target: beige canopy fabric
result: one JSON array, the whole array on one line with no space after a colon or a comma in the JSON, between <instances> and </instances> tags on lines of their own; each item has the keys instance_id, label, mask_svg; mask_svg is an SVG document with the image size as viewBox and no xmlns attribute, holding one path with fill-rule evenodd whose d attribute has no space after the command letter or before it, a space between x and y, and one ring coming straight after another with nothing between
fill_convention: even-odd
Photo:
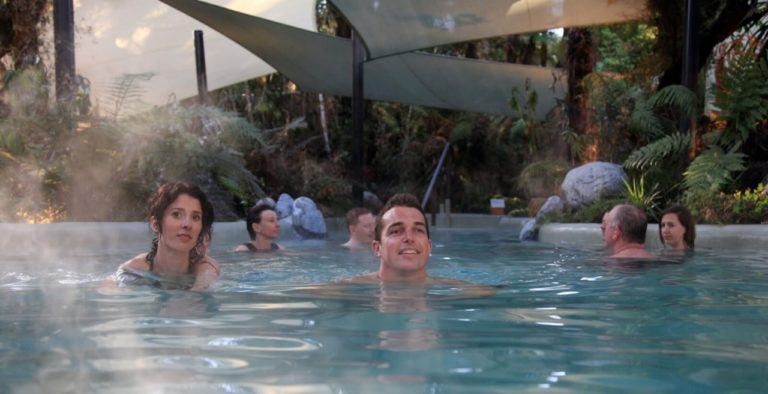
<instances>
[{"instance_id":1,"label":"beige canopy fabric","mask_svg":"<svg viewBox=\"0 0 768 394\"><path fill-rule=\"evenodd\" d=\"M447 44L521 33L550 30L554 28L606 24L639 19L645 14L645 0L428 0L331 0L350 22L363 39L372 58L379 57Z\"/></svg>"},{"instance_id":2,"label":"beige canopy fabric","mask_svg":"<svg viewBox=\"0 0 768 394\"><path fill-rule=\"evenodd\" d=\"M171 97L180 99L197 95L197 89L193 32L201 29L204 35L208 88L215 89L274 72L273 68L247 50L208 26L156 0L75 0L76 48L76 72L91 82L91 100L102 108L110 94L109 89L123 74L152 73L152 78L143 84L142 101L152 104L166 104ZM257 15L293 26L302 31L316 31L316 0L209 0L209 2L250 15Z\"/></svg>"},{"instance_id":3,"label":"beige canopy fabric","mask_svg":"<svg viewBox=\"0 0 768 394\"><path fill-rule=\"evenodd\" d=\"M475 60L413 52L366 61L364 68L364 97L373 100L392 101L458 110L513 115L508 104L514 86L518 88L518 101L524 103L524 87L527 79L538 96L536 115L542 119L565 94L565 80L562 70L504 63ZM352 45L350 40L307 31L193 0L161 0L210 26L254 53L292 80L304 91L343 96L352 96Z\"/></svg>"}]
</instances>

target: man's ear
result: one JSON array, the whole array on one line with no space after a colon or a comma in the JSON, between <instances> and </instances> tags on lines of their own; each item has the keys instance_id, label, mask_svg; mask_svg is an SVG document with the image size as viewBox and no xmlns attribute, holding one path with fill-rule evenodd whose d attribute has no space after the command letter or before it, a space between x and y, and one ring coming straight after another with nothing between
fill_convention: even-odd
<instances>
[{"instance_id":1,"label":"man's ear","mask_svg":"<svg viewBox=\"0 0 768 394\"><path fill-rule=\"evenodd\" d=\"M373 242L372 240L371 246L374 253L377 257L381 257L380 253L381 245L379 241L374 240Z\"/></svg>"}]
</instances>

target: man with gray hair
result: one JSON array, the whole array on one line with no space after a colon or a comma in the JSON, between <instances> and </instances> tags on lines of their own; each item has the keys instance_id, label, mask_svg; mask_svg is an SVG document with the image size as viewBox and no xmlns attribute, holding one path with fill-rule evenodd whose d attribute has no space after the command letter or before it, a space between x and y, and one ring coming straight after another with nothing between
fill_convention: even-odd
<instances>
[{"instance_id":1,"label":"man with gray hair","mask_svg":"<svg viewBox=\"0 0 768 394\"><path fill-rule=\"evenodd\" d=\"M645 239L647 228L647 219L645 213L640 209L632 205L626 204L622 204L614 207L604 215L601 227L602 235L606 248L612 251L611 258L651 258L655 257L645 249Z\"/></svg>"}]
</instances>

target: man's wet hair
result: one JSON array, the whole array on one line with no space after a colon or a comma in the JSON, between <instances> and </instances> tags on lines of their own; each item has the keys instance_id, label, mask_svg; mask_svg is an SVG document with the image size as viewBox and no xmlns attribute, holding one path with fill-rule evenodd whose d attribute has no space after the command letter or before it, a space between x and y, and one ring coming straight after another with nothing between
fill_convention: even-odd
<instances>
[{"instance_id":1,"label":"man's wet hair","mask_svg":"<svg viewBox=\"0 0 768 394\"><path fill-rule=\"evenodd\" d=\"M347 213L346 216L347 229L348 227L353 225L357 225L359 221L359 217L368 214L373 214L369 209L362 207L351 208Z\"/></svg>"},{"instance_id":2,"label":"man's wet hair","mask_svg":"<svg viewBox=\"0 0 768 394\"><path fill-rule=\"evenodd\" d=\"M613 225L621 230L622 236L625 241L644 244L647 230L647 218L644 212L639 208L629 204L622 204L615 207L615 213L613 217Z\"/></svg>"},{"instance_id":3,"label":"man's wet hair","mask_svg":"<svg viewBox=\"0 0 768 394\"><path fill-rule=\"evenodd\" d=\"M375 237L375 241L381 241L381 234L383 230L383 226L382 219L385 213L395 207L405 207L417 209L421 214L424 219L425 227L426 225L427 238L430 238L429 225L425 214L418 199L414 195L406 193L398 193L391 197L385 204L376 218Z\"/></svg>"}]
</instances>

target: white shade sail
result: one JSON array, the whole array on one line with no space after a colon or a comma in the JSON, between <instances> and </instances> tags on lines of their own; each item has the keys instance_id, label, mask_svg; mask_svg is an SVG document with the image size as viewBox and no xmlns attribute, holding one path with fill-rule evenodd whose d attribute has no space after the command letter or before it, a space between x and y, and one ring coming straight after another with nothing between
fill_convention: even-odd
<instances>
[{"instance_id":1,"label":"white shade sail","mask_svg":"<svg viewBox=\"0 0 768 394\"><path fill-rule=\"evenodd\" d=\"M518 88L518 100L523 104L525 82L530 80L530 86L538 95L536 113L541 119L565 94L565 82L562 70L541 67L465 59L413 52L369 60L364 65L364 95L367 99L399 102L451 109L513 115L508 104L514 87ZM350 40L307 31L193 0L162 0L166 3L205 23L257 55L296 83L304 91L343 96L352 96L352 45Z\"/></svg>"},{"instance_id":2,"label":"white shade sail","mask_svg":"<svg viewBox=\"0 0 768 394\"><path fill-rule=\"evenodd\" d=\"M516 87L518 102L525 103L525 82L537 95L535 114L541 119L565 96L566 84L564 72L558 69L465 59L414 52L419 49L483 38L563 27L617 22L640 18L643 14L644 0L452 0L332 0L333 4L346 16L365 43L370 57L364 64L364 97L373 100L392 101L451 109L513 115L508 104ZM197 0L160 0L205 24L248 50L291 79L304 91L343 96L352 96L352 44L350 40L317 33ZM224 58L228 67L236 70L240 64ZM206 40L206 49L220 44Z\"/></svg>"},{"instance_id":3,"label":"white shade sail","mask_svg":"<svg viewBox=\"0 0 768 394\"><path fill-rule=\"evenodd\" d=\"M194 41L193 30L202 30L204 35L208 88L215 89L274 72L273 68L250 52L208 26L156 0L75 0L76 50L76 72L90 81L94 104L104 105L105 98L109 96L109 86L113 84L124 74L152 73L153 77L143 85L142 100L152 104L165 104L171 96L180 99L197 95ZM256 15L309 31L316 31L315 0L212 0L208 2L250 15Z\"/></svg>"},{"instance_id":4,"label":"white shade sail","mask_svg":"<svg viewBox=\"0 0 768 394\"><path fill-rule=\"evenodd\" d=\"M542 31L554 28L606 24L639 19L645 14L645 0L423 0L331 0L350 22L363 39L372 58L448 44L514 34Z\"/></svg>"}]
</instances>

